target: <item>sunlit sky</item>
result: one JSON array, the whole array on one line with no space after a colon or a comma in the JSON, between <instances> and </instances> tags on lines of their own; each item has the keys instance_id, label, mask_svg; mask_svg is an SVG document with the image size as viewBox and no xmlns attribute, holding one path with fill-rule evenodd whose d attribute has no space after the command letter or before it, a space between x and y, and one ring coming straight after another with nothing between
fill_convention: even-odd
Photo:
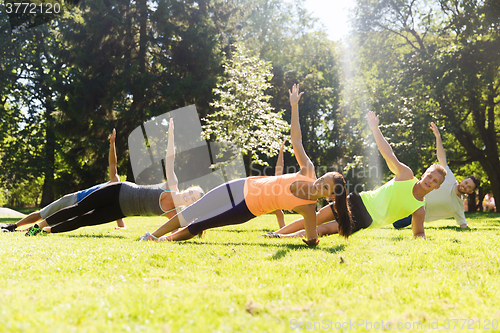
<instances>
[{"instance_id":1,"label":"sunlit sky","mask_svg":"<svg viewBox=\"0 0 500 333\"><path fill-rule=\"evenodd\" d=\"M305 7L310 12L324 24L331 40L338 41L346 37L350 29L348 21L349 9L353 9L355 6L355 0L305 0Z\"/></svg>"}]
</instances>

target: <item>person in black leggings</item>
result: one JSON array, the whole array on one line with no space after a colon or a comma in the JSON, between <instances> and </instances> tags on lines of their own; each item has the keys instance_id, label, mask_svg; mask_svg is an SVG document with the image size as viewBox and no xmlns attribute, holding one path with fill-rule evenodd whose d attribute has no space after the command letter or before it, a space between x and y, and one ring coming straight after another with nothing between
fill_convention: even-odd
<instances>
[{"instance_id":1,"label":"person in black leggings","mask_svg":"<svg viewBox=\"0 0 500 333\"><path fill-rule=\"evenodd\" d=\"M43 230L49 233L57 233L71 231L84 226L90 226L102 224L128 216L145 215L165 215L171 219L177 212L175 207L186 206L201 198L203 190L197 185L179 193L177 186L178 182L174 172L174 143L173 136L174 128L172 118L169 125L169 136L166 160L166 166L168 181L162 184L143 186L128 182L111 183L93 192L78 203L60 210L49 216L45 220L29 229L26 235L31 236L38 234Z\"/></svg>"},{"instance_id":2,"label":"person in black leggings","mask_svg":"<svg viewBox=\"0 0 500 333\"><path fill-rule=\"evenodd\" d=\"M112 183L92 193L81 201L80 203L58 211L45 219L50 227L50 233L68 232L79 228L83 226L91 226L105 223L126 217L123 213L119 201L119 194L123 183Z\"/></svg>"}]
</instances>

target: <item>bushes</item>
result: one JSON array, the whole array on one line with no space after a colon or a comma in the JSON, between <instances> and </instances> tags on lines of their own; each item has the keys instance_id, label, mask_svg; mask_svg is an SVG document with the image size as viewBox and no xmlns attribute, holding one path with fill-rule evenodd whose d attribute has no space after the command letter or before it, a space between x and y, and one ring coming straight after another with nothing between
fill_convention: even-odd
<instances>
[{"instance_id":1,"label":"bushes","mask_svg":"<svg viewBox=\"0 0 500 333\"><path fill-rule=\"evenodd\" d=\"M12 189L0 188L0 206L18 207L33 206L38 205L41 198L43 179L39 178L34 181L24 181Z\"/></svg>"}]
</instances>

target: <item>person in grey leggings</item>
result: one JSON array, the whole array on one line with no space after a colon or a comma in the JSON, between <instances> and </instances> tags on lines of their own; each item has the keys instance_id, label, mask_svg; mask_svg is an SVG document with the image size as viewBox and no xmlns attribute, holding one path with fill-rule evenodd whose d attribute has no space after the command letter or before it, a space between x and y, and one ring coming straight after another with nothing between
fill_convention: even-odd
<instances>
[{"instance_id":1,"label":"person in grey leggings","mask_svg":"<svg viewBox=\"0 0 500 333\"><path fill-rule=\"evenodd\" d=\"M109 182L96 185L87 189L65 195L59 199L46 206L42 209L31 213L15 223L4 224L0 224L1 230L10 232L14 231L21 226L34 223L41 219L45 219L49 216L61 209L68 207L84 199L87 195L109 183L118 182L120 181L117 170L117 161L115 145L116 131L114 128L113 131L109 138L110 139L109 160L109 174L110 180ZM121 219L117 219L117 228L125 228L124 220L120 218ZM26 231L30 229L28 229L19 231Z\"/></svg>"},{"instance_id":2,"label":"person in grey leggings","mask_svg":"<svg viewBox=\"0 0 500 333\"><path fill-rule=\"evenodd\" d=\"M25 235L30 236L37 235L43 230L48 233L58 233L71 231L84 226L90 226L102 224L128 216L145 215L164 215L170 218L177 213L176 208L180 206L187 206L201 198L203 191L200 187L196 186L191 187L184 191L180 192L177 187L178 181L174 171L174 122L170 118L169 129L169 135L166 158L167 182L162 184L143 186L128 182L118 182L108 184L90 194L81 201L69 207L62 209L51 215L39 224L35 224Z\"/></svg>"}]
</instances>

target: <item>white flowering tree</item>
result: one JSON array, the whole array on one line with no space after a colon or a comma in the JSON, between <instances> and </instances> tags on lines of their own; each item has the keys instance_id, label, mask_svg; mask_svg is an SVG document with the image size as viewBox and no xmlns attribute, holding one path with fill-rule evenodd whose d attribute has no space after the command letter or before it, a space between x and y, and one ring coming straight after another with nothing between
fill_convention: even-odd
<instances>
[{"instance_id":1,"label":"white flowering tree","mask_svg":"<svg viewBox=\"0 0 500 333\"><path fill-rule=\"evenodd\" d=\"M203 128L206 138L214 137L219 142L229 142L238 146L244 154L250 157L253 162L262 165L268 165L260 158L264 155L270 157L277 154L289 128L289 124L281 118L284 110L276 112L269 102L271 97L264 92L271 87L270 81L272 77L271 64L254 57L247 57L245 48L237 43L231 58L224 66L225 70L224 82L217 85L213 91L220 98L211 104L217 110L205 118L206 124Z\"/></svg>"}]
</instances>

